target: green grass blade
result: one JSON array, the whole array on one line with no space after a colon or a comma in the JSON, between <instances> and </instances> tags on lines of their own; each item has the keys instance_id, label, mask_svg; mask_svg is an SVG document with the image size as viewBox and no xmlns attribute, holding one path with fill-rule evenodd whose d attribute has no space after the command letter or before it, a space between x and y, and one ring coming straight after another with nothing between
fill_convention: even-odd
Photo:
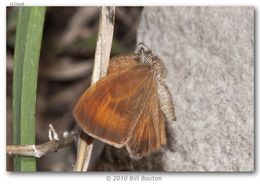
<instances>
[{"instance_id":1,"label":"green grass blade","mask_svg":"<svg viewBox=\"0 0 260 186\"><path fill-rule=\"evenodd\" d=\"M37 83L38 67L41 44L42 34L44 22L45 8L43 7L22 7L20 9L17 26L16 38L15 45L14 64L13 87L13 124L14 144L35 144L35 118L36 96ZM34 158L26 157L15 157L14 162L14 171L36 171L36 161Z\"/></svg>"}]
</instances>

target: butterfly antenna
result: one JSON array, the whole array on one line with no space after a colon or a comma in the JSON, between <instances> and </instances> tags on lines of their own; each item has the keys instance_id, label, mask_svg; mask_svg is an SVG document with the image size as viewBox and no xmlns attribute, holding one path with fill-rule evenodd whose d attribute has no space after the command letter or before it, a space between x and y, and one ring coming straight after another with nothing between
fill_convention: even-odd
<instances>
[{"instance_id":1,"label":"butterfly antenna","mask_svg":"<svg viewBox=\"0 0 260 186\"><path fill-rule=\"evenodd\" d=\"M151 49L149 47L142 42L141 41L138 45L138 46L141 46L141 50L143 48L146 48L149 52Z\"/></svg>"}]
</instances>

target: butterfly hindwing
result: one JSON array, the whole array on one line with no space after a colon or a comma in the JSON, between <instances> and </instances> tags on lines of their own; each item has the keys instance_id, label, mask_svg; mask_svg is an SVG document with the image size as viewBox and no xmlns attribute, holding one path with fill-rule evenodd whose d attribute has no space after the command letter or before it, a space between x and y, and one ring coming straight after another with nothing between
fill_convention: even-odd
<instances>
[{"instance_id":1,"label":"butterfly hindwing","mask_svg":"<svg viewBox=\"0 0 260 186\"><path fill-rule=\"evenodd\" d=\"M126 147L132 158L139 158L147 155L148 153L153 152L157 150L162 146L160 145L166 144L166 138L164 122L165 122L163 114L159 107L159 101L157 95L157 90L155 84L153 84L152 90L153 92L150 97L144 109L144 111L138 121L131 135L131 136L127 142Z\"/></svg>"}]
</instances>

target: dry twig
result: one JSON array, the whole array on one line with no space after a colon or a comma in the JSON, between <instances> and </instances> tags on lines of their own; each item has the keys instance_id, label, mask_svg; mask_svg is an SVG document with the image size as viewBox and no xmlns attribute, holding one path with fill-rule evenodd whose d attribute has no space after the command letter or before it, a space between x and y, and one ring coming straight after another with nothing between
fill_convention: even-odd
<instances>
[{"instance_id":1,"label":"dry twig","mask_svg":"<svg viewBox=\"0 0 260 186\"><path fill-rule=\"evenodd\" d=\"M58 150L64 147L72 144L76 138L78 134L78 130L74 130L69 133L64 133L62 137L58 135L52 125L49 125L49 135L50 141L43 144L37 145L8 145L6 150L9 155L14 155L27 156L39 158L45 155Z\"/></svg>"},{"instance_id":2,"label":"dry twig","mask_svg":"<svg viewBox=\"0 0 260 186\"><path fill-rule=\"evenodd\" d=\"M112 46L112 42L114 27L115 11L115 7L102 7L101 9L101 13L99 23L99 28L97 41L96 48L94 66L92 77L92 81L91 84L93 84L97 81L102 77L106 75L108 67L109 60L111 48ZM81 132L78 145L78 151L76 163L74 169L74 171L86 171L89 165L89 162L91 157L93 146L93 140L90 140L90 137L88 136L83 132Z\"/></svg>"}]
</instances>

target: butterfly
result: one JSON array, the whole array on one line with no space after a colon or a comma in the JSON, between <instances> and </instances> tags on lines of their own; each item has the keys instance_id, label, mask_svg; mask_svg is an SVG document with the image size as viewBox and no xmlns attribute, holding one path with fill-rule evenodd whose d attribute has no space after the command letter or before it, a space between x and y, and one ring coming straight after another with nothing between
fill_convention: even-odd
<instances>
[{"instance_id":1,"label":"butterfly","mask_svg":"<svg viewBox=\"0 0 260 186\"><path fill-rule=\"evenodd\" d=\"M143 46L146 46L143 43L137 53L121 55L112 58L109 63L108 74L87 89L79 99L76 104L74 110L74 117L81 128L86 134L103 142L118 148L126 147L131 158L135 159L139 159L146 156L151 153L157 151L161 146L166 144L166 140L165 123L176 120L172 97L168 88L165 83L165 79L167 75L166 69L161 60L158 56L154 55L150 49L146 50Z\"/></svg>"}]
</instances>

